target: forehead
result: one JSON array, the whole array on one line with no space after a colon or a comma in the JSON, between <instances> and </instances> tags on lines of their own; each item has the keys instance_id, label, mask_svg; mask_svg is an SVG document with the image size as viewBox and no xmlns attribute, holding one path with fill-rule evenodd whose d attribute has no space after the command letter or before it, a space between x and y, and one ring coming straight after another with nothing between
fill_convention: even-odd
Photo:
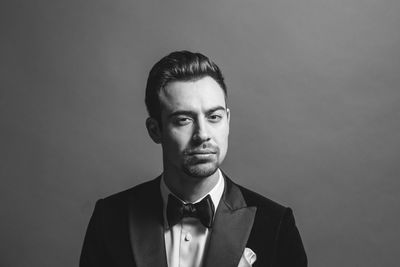
<instances>
[{"instance_id":1,"label":"forehead","mask_svg":"<svg viewBox=\"0 0 400 267\"><path fill-rule=\"evenodd\" d=\"M160 93L160 102L163 110L172 112L176 110L188 110L193 111L200 110L204 111L219 106L225 107L225 95L223 90L217 82L213 78L206 76L207 77L192 81L175 81L168 84Z\"/></svg>"}]
</instances>

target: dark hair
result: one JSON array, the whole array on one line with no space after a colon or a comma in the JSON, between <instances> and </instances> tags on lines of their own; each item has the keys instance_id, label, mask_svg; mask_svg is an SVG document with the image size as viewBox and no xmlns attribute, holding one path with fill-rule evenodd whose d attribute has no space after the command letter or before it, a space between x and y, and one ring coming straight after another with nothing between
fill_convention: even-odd
<instances>
[{"instance_id":1,"label":"dark hair","mask_svg":"<svg viewBox=\"0 0 400 267\"><path fill-rule=\"evenodd\" d=\"M154 118L159 122L161 122L161 110L159 96L160 91L167 86L167 84L173 81L188 81L197 80L207 76L212 77L220 86L224 92L226 99L227 95L227 90L222 73L216 64L203 54L186 51L177 51L171 53L163 58L154 65L151 70L148 77L146 88L145 102L150 117Z\"/></svg>"}]
</instances>

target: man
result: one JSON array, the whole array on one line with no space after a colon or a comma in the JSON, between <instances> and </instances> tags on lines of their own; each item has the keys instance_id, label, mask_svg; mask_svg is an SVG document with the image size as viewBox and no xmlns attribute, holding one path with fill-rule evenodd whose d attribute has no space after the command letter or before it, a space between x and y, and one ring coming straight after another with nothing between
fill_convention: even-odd
<instances>
[{"instance_id":1,"label":"man","mask_svg":"<svg viewBox=\"0 0 400 267\"><path fill-rule=\"evenodd\" d=\"M162 146L163 160L163 172L158 178L98 201L88 226L80 260L80 267L96 266L179 267L269 266L284 267L307 266L307 258L291 210L240 186L231 181L219 168L226 155L228 143L230 112L226 105L227 91L224 79L218 66L202 54L182 51L172 53L160 60L151 70L147 82L145 102L149 113L146 126L151 139Z\"/></svg>"}]
</instances>

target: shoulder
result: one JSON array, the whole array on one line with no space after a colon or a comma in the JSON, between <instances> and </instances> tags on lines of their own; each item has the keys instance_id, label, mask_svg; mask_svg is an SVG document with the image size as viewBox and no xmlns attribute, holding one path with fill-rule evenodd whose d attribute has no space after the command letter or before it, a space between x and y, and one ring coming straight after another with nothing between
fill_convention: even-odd
<instances>
[{"instance_id":1,"label":"shoulder","mask_svg":"<svg viewBox=\"0 0 400 267\"><path fill-rule=\"evenodd\" d=\"M291 212L291 209L269 198L251 190L245 187L234 182L228 177L225 175L226 180L229 188L231 186L238 188L241 194L240 198L243 198L246 207L257 207L257 215L263 217L280 220L289 212Z\"/></svg>"},{"instance_id":2,"label":"shoulder","mask_svg":"<svg viewBox=\"0 0 400 267\"><path fill-rule=\"evenodd\" d=\"M249 189L243 186L236 184L239 188L248 206L253 206L269 208L279 210L286 209L286 207L279 203L275 201Z\"/></svg>"},{"instance_id":3,"label":"shoulder","mask_svg":"<svg viewBox=\"0 0 400 267\"><path fill-rule=\"evenodd\" d=\"M123 191L119 192L98 200L97 205L101 206L105 208L109 207L113 208L122 207L127 206L129 201L148 201L155 197L159 189L159 185L160 177L155 178L155 179L142 183L130 188Z\"/></svg>"},{"instance_id":4,"label":"shoulder","mask_svg":"<svg viewBox=\"0 0 400 267\"><path fill-rule=\"evenodd\" d=\"M283 205L277 202L259 194L242 186L238 185L246 202L247 206L251 207L252 206L257 207L257 215L260 217L265 217L265 219L269 218L270 219L274 218L280 221L291 214L292 210L290 208Z\"/></svg>"},{"instance_id":5,"label":"shoulder","mask_svg":"<svg viewBox=\"0 0 400 267\"><path fill-rule=\"evenodd\" d=\"M224 174L225 179L227 188L234 187L238 188L248 207L249 206L262 207L274 209L279 210L286 209L286 207L278 203L277 202L266 197L241 185L240 185L235 182L229 177L224 173Z\"/></svg>"}]
</instances>

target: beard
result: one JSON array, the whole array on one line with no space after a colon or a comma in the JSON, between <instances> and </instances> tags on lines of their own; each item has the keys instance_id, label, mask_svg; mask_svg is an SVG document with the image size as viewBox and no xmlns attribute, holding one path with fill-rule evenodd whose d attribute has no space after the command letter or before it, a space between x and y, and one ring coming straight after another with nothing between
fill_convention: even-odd
<instances>
[{"instance_id":1,"label":"beard","mask_svg":"<svg viewBox=\"0 0 400 267\"><path fill-rule=\"evenodd\" d=\"M219 159L220 152L218 147L213 147L211 150L216 153L206 157L203 157L194 155L190 155L190 153L185 153L182 164L182 168L185 173L189 176L197 178L206 178L214 174L218 169L220 164Z\"/></svg>"},{"instance_id":2,"label":"beard","mask_svg":"<svg viewBox=\"0 0 400 267\"><path fill-rule=\"evenodd\" d=\"M185 161L183 164L182 168L185 173L189 176L197 178L206 178L212 175L218 170L219 166L219 165L216 161L214 162L203 163L197 164L185 164Z\"/></svg>"}]
</instances>

